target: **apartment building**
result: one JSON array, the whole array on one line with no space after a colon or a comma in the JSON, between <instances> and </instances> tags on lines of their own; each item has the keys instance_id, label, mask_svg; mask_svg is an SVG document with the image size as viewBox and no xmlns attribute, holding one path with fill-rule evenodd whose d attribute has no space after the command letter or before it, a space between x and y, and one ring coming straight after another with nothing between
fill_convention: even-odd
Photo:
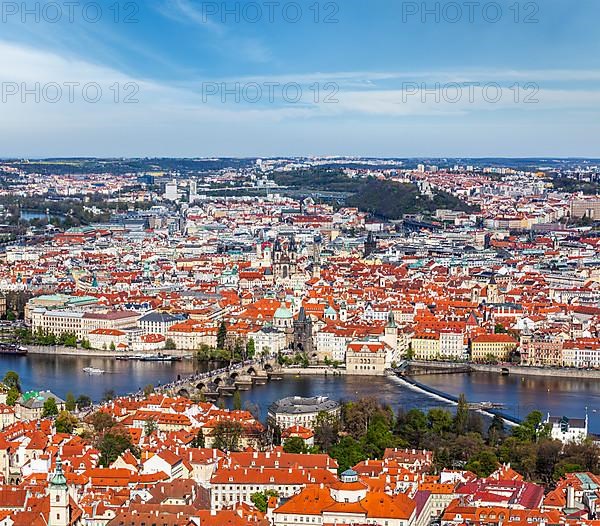
<instances>
[{"instance_id":1,"label":"apartment building","mask_svg":"<svg viewBox=\"0 0 600 526\"><path fill-rule=\"evenodd\" d=\"M86 338L90 332L96 329L109 329L122 330L135 328L140 315L132 311L87 312L74 310L53 310L40 307L32 310L30 314L31 318L31 328L34 333L40 330L57 335L68 333L73 333L79 338Z\"/></svg>"},{"instance_id":2,"label":"apartment building","mask_svg":"<svg viewBox=\"0 0 600 526\"><path fill-rule=\"evenodd\" d=\"M487 334L476 337L472 342L471 351L471 360L478 362L482 362L492 358L499 361L509 361L512 352L518 347L518 342L508 334Z\"/></svg>"}]
</instances>

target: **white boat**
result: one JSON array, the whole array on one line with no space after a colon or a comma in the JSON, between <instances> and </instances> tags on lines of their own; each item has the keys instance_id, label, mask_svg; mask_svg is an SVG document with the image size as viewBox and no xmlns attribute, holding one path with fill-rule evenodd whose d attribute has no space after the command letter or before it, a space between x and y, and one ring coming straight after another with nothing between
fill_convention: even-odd
<instances>
[{"instance_id":1,"label":"white boat","mask_svg":"<svg viewBox=\"0 0 600 526\"><path fill-rule=\"evenodd\" d=\"M104 370L92 367L86 367L82 370L86 373L90 375L99 375L104 373L105 372Z\"/></svg>"}]
</instances>

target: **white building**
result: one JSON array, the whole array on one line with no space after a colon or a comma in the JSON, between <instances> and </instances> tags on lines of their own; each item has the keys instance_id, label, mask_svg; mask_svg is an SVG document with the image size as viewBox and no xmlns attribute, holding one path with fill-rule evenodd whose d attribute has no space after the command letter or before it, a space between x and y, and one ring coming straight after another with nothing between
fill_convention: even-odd
<instances>
[{"instance_id":1,"label":"white building","mask_svg":"<svg viewBox=\"0 0 600 526\"><path fill-rule=\"evenodd\" d=\"M581 443L587 438L588 432L588 420L587 413L585 419L577 418L572 419L565 417L558 417L552 416L548 413L545 423L551 425L551 438L554 440L558 440L564 443Z\"/></svg>"},{"instance_id":2,"label":"white building","mask_svg":"<svg viewBox=\"0 0 600 526\"><path fill-rule=\"evenodd\" d=\"M324 396L306 398L298 396L294 396L285 398L275 402L269 406L268 413L268 422L271 427L277 426L281 429L287 429L293 426L301 426L313 430L317 420L318 415L323 412L335 418L339 418L341 411L341 407L339 403Z\"/></svg>"},{"instance_id":3,"label":"white building","mask_svg":"<svg viewBox=\"0 0 600 526\"><path fill-rule=\"evenodd\" d=\"M177 180L173 179L172 181L168 182L165 186L164 199L172 201L177 201L179 197L178 191Z\"/></svg>"},{"instance_id":4,"label":"white building","mask_svg":"<svg viewBox=\"0 0 600 526\"><path fill-rule=\"evenodd\" d=\"M266 326L257 331L249 334L249 335L254 341L256 354L274 354L285 350L287 346L286 335L285 333L271 326Z\"/></svg>"}]
</instances>

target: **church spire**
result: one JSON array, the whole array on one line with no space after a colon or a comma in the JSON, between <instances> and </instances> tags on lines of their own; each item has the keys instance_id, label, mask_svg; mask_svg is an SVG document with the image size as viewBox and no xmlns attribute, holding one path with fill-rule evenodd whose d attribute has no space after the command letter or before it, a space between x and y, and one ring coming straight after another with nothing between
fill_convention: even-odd
<instances>
[{"instance_id":1,"label":"church spire","mask_svg":"<svg viewBox=\"0 0 600 526\"><path fill-rule=\"evenodd\" d=\"M50 481L50 485L54 487L66 487L67 483L62 467L62 462L60 456L58 456L56 462L56 466L55 471Z\"/></svg>"},{"instance_id":2,"label":"church spire","mask_svg":"<svg viewBox=\"0 0 600 526\"><path fill-rule=\"evenodd\" d=\"M386 327L391 328L396 328L396 325L394 313L392 310L390 310L387 317L387 322Z\"/></svg>"}]
</instances>

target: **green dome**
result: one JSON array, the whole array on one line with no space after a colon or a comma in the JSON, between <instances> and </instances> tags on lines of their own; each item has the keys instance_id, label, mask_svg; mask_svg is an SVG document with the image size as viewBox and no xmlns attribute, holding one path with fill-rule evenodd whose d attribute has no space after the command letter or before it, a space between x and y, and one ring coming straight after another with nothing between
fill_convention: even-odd
<instances>
[{"instance_id":1,"label":"green dome","mask_svg":"<svg viewBox=\"0 0 600 526\"><path fill-rule=\"evenodd\" d=\"M56 469L50 481L51 486L56 487L66 487L67 483L66 478L64 475L62 468L62 463L60 457L56 460Z\"/></svg>"},{"instance_id":2,"label":"green dome","mask_svg":"<svg viewBox=\"0 0 600 526\"><path fill-rule=\"evenodd\" d=\"M289 319L293 318L293 316L291 312L287 307L283 301L281 305L275 312L274 317L276 319Z\"/></svg>"}]
</instances>

